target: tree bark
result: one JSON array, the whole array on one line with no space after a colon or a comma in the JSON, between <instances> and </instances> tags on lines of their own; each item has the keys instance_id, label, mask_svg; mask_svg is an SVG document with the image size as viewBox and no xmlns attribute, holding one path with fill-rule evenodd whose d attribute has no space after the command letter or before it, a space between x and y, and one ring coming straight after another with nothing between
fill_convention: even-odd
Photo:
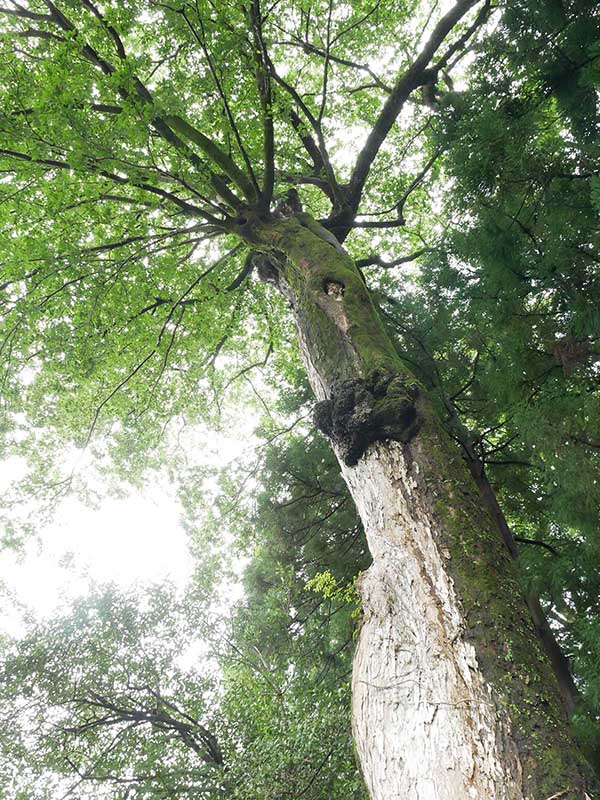
<instances>
[{"instance_id":1,"label":"tree bark","mask_svg":"<svg viewBox=\"0 0 600 800\"><path fill-rule=\"evenodd\" d=\"M554 795L569 800L594 795L595 785L591 770L573 742L557 685L516 582L515 566L464 462L437 421L427 397L400 360L354 263L329 234L307 215L258 226L253 234L255 246L266 254L272 266L269 277L290 302L296 322L302 355L318 401L314 420L331 441L365 528L374 563L360 579L364 616L353 670L353 727L363 774L372 800L546 800Z\"/></svg>"}]
</instances>

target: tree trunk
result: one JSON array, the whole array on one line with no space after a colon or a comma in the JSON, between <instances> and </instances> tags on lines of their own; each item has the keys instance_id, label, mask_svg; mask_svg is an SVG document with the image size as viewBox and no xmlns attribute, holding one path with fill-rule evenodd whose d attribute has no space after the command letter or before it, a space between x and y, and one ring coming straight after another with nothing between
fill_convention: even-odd
<instances>
[{"instance_id":1,"label":"tree trunk","mask_svg":"<svg viewBox=\"0 0 600 800\"><path fill-rule=\"evenodd\" d=\"M360 580L364 617L354 664L353 689L353 728L363 774L372 800L545 800L554 796L570 800L594 794L595 783L588 765L573 743L559 691L518 587L514 565L462 459L437 423L431 406L415 380L401 362L355 265L331 236L306 214L259 227L254 234L255 245L268 255L272 268L268 275L291 303L309 379L318 400L314 420L331 441L365 528L374 563Z\"/></svg>"}]
</instances>

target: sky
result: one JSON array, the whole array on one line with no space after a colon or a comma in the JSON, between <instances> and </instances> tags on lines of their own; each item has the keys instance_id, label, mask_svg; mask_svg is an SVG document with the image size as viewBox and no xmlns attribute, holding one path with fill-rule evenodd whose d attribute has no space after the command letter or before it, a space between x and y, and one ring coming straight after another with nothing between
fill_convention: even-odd
<instances>
[{"instance_id":1,"label":"sky","mask_svg":"<svg viewBox=\"0 0 600 800\"><path fill-rule=\"evenodd\" d=\"M186 541L186 536L178 521L178 503L167 485L158 483L142 492L123 499L106 498L99 509L89 508L75 498L68 498L61 506L54 521L39 532L39 541L29 540L22 556L8 550L0 554L0 579L10 591L38 617L48 616L64 601L85 593L91 582L114 582L122 586L128 586L136 582L153 582L169 578L179 585L184 585L191 572L192 564ZM4 632L15 634L20 630L19 614L9 609L0 623Z\"/></svg>"},{"instance_id":2,"label":"sky","mask_svg":"<svg viewBox=\"0 0 600 800\"><path fill-rule=\"evenodd\" d=\"M137 490L122 498L105 497L98 508L89 507L74 496L66 498L60 505L52 522L36 531L37 535L26 543L23 554L0 549L0 633L18 636L24 631L22 605L38 619L47 618L75 597L85 595L92 584L112 582L123 588L138 584L156 583L169 580L182 589L192 574L194 564L187 542L187 535L180 523L181 508L174 488L165 476L157 475L141 491ZM197 441L206 462L223 466L253 444L251 434L247 431L227 437L214 433L204 447ZM0 463L0 493L12 479L19 479L19 465L14 462Z\"/></svg>"}]
</instances>

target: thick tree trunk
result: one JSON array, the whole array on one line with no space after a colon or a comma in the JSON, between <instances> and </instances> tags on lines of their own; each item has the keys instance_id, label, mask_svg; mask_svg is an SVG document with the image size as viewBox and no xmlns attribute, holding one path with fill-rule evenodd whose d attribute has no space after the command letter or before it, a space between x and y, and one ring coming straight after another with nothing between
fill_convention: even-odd
<instances>
[{"instance_id":1,"label":"thick tree trunk","mask_svg":"<svg viewBox=\"0 0 600 800\"><path fill-rule=\"evenodd\" d=\"M500 692L493 691L478 662L473 639L484 632L471 629L450 572L451 561L472 558L488 561L487 556L468 552L475 541L463 541L464 555L456 552L454 536L447 536L431 501L438 502L437 493L430 494L431 460L417 439L409 448L389 443L375 444L353 470L343 470L365 525L374 564L361 581L365 618L354 665L353 695L355 736L367 782L374 798L417 798L443 800L462 798L495 798L499 800L522 800L524 770L509 714ZM493 643L500 660L512 662L505 673L509 677L518 655L511 652L501 638ZM481 604L489 602L488 591L481 591ZM474 586L471 601L478 602L479 589ZM449 474L448 482L455 486L455 475ZM484 625L494 625L491 616Z\"/></svg>"},{"instance_id":2,"label":"thick tree trunk","mask_svg":"<svg viewBox=\"0 0 600 800\"><path fill-rule=\"evenodd\" d=\"M560 694L517 585L513 563L465 465L437 423L429 402L399 359L353 262L318 224L305 214L258 229L255 241L277 267L269 275L292 304L309 379L319 401L314 419L332 442L367 534L374 563L360 580L364 617L354 666L353 689L354 734L366 783L373 800L538 800L594 797L594 786L589 767L573 743Z\"/></svg>"}]
</instances>

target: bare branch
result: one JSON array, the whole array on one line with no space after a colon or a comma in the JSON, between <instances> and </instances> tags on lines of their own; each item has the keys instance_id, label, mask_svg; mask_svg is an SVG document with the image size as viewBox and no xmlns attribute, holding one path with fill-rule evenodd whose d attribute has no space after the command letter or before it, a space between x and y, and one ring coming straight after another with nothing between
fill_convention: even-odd
<instances>
[{"instance_id":1,"label":"bare branch","mask_svg":"<svg viewBox=\"0 0 600 800\"><path fill-rule=\"evenodd\" d=\"M333 8L333 0L329 0L326 28L325 54L323 70L322 93L321 102L318 117L319 126L321 125L327 101L327 97L329 73L331 42L331 28Z\"/></svg>"},{"instance_id":2,"label":"bare branch","mask_svg":"<svg viewBox=\"0 0 600 800\"><path fill-rule=\"evenodd\" d=\"M269 58L262 30L263 19L261 15L260 0L252 0L250 4L250 22L254 44L256 68L256 80L261 106L263 129L263 185L259 202L259 208L264 211L269 209L273 194L275 173L275 151L273 117L273 102L271 86L271 77L268 65Z\"/></svg>"},{"instance_id":3,"label":"bare branch","mask_svg":"<svg viewBox=\"0 0 600 800\"><path fill-rule=\"evenodd\" d=\"M433 251L433 248L429 248L425 247L413 252L406 256L400 257L391 261L384 261L380 256L375 254L363 259L360 259L355 262L357 267L361 268L375 265L385 269L390 269L400 265L414 261L422 255Z\"/></svg>"},{"instance_id":4,"label":"bare branch","mask_svg":"<svg viewBox=\"0 0 600 800\"><path fill-rule=\"evenodd\" d=\"M559 551L553 546L541 540L528 538L515 535L514 536L515 541L526 544L539 546L544 548L556 556L560 555Z\"/></svg>"},{"instance_id":5,"label":"bare branch","mask_svg":"<svg viewBox=\"0 0 600 800\"><path fill-rule=\"evenodd\" d=\"M480 11L472 24L459 39L456 40L446 52L439 61L437 61L433 67L433 71L438 72L446 68L449 64L451 58L465 48L469 40L474 34L485 22L490 14L491 4L491 0L485 0L484 5ZM453 66L458 62L454 61Z\"/></svg>"},{"instance_id":6,"label":"bare branch","mask_svg":"<svg viewBox=\"0 0 600 800\"><path fill-rule=\"evenodd\" d=\"M342 207L344 202L343 196L332 166L321 127L318 121L311 112L295 88L285 81L277 72L271 60L269 59L269 68L272 76L276 83L282 87L293 99L306 118L316 135L318 144L313 142L314 147L310 144L311 137L300 136L307 150L311 148L313 152L318 151L317 161L321 164L331 188L335 206ZM302 123L296 112L291 113L293 127L297 130L301 129ZM293 121L297 118L298 124Z\"/></svg>"},{"instance_id":7,"label":"bare branch","mask_svg":"<svg viewBox=\"0 0 600 800\"><path fill-rule=\"evenodd\" d=\"M104 398L96 409L86 438L85 445L86 450L90 442L101 412L105 405L144 367L157 352L155 347L144 357L110 393Z\"/></svg>"},{"instance_id":8,"label":"bare branch","mask_svg":"<svg viewBox=\"0 0 600 800\"><path fill-rule=\"evenodd\" d=\"M323 58L328 58L331 63L333 63L367 73L372 78L373 84L368 84L380 88L387 93L391 93L391 88L381 80L373 70L368 65L359 63L352 60L340 57L324 50L311 43L299 40L288 40L281 43L293 46L300 48L308 54L312 54L317 55Z\"/></svg>"},{"instance_id":9,"label":"bare branch","mask_svg":"<svg viewBox=\"0 0 600 800\"><path fill-rule=\"evenodd\" d=\"M254 253L250 252L246 257L244 264L242 269L233 281L226 287L225 292L231 292L238 288L251 273L254 267L253 259Z\"/></svg>"},{"instance_id":10,"label":"bare branch","mask_svg":"<svg viewBox=\"0 0 600 800\"><path fill-rule=\"evenodd\" d=\"M385 229L403 227L406 223L404 219L397 219L395 220L385 220L381 221L371 220L354 220L352 223L352 227L359 228L368 228ZM340 235L343 236L346 228L344 226L332 223L328 223L328 228L335 232L337 238L340 239Z\"/></svg>"}]
</instances>

